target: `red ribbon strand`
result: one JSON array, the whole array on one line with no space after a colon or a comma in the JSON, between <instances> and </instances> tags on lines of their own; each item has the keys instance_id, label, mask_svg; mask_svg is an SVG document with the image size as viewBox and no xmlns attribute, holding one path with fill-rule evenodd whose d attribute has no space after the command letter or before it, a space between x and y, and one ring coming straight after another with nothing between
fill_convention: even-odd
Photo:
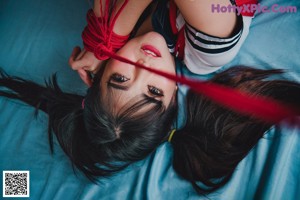
<instances>
[{"instance_id":1,"label":"red ribbon strand","mask_svg":"<svg viewBox=\"0 0 300 200\"><path fill-rule=\"evenodd\" d=\"M119 36L112 31L117 18L126 5L129 0L126 0L114 17L110 21L109 16L109 0L106 0L106 4L105 13L102 12L102 3L101 6L101 18L97 18L94 13L90 10L87 17L88 25L83 32L82 36L85 48L89 51L93 52L98 59L103 60L111 58L127 63L146 70L182 84L189 86L194 91L200 94L202 94L219 104L227 107L237 112L252 116L270 123L278 123L284 119L296 119L295 117L300 115L300 111L299 108L295 109L285 105L273 99L261 96L251 96L251 94L213 83L205 81L194 80L190 80L184 77L174 75L131 61L114 53L125 44L129 36ZM238 4L243 3L255 3L255 0L241 0L236 3ZM294 124L299 123L299 121L300 120L289 121Z\"/></svg>"}]
</instances>

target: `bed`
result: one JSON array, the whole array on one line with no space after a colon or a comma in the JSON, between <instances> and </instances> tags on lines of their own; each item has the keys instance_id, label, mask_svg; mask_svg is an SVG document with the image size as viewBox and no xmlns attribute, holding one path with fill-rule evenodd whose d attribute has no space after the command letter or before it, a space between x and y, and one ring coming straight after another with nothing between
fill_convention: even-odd
<instances>
[{"instance_id":1,"label":"bed","mask_svg":"<svg viewBox=\"0 0 300 200\"><path fill-rule=\"evenodd\" d=\"M79 172L74 173L71 163L61 149L56 140L54 142L54 154L50 153L47 134L47 115L41 112L34 118L34 109L19 102L0 97L0 170L30 170L30 197L24 199L39 200L57 199L70 200L82 199L86 200L103 199L148 199L160 200L171 199L228 199L232 200L273 199L296 199L300 197L300 130L296 127L288 127L284 125L273 127L267 132L265 136L243 161L238 166L230 182L224 187L206 197L200 196L196 194L190 184L178 176L172 168L172 146L168 143L164 143L151 155L144 160L134 164L115 176L105 179L99 179L98 185L91 182ZM43 84L45 79L55 72L63 90L80 94L84 94L87 88L81 81L77 74L68 67L68 59L73 47L82 44L81 37L81 32L86 23L85 18L86 11L91 7L91 3L87 1L78 1L64 0L60 1L42 0L0 0L0 65L8 74L22 77ZM238 55L233 61L224 67L224 69L235 65L244 65L267 69L276 68L286 69L286 73L282 77L291 80L300 81L300 15L299 11L295 13L257 13L251 27L250 34ZM279 0L261 0L261 4L270 8L275 4L300 8L300 1L294 0L289 1ZM187 76L194 76L187 71L182 71ZM1 198L3 193L1 188ZM1 181L3 176L1 172Z\"/></svg>"}]
</instances>

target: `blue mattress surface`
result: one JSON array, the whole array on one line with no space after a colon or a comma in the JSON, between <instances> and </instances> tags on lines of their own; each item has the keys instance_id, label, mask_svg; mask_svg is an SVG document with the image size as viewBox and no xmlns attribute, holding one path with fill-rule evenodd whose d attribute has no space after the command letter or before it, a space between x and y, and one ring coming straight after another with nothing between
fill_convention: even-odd
<instances>
[{"instance_id":1,"label":"blue mattress surface","mask_svg":"<svg viewBox=\"0 0 300 200\"><path fill-rule=\"evenodd\" d=\"M47 134L47 115L41 112L35 119L34 109L20 102L0 97L0 170L30 170L30 197L21 199L42 200L108 199L149 199L153 200L178 199L208 199L195 193L191 185L176 174L172 167L172 146L168 143L164 143L151 155L144 160L132 165L125 170L112 177L105 179L101 178L98 185L89 181L79 172L74 173L71 163L61 149L57 141L54 141L54 154L50 153ZM22 77L43 84L45 79L56 72L59 82L63 90L80 94L84 94L87 88L81 81L77 74L68 67L68 59L73 47L82 44L81 33L86 23L85 18L86 12L92 5L87 1L79 1L63 0L59 1L45 0L0 0L0 65L8 74ZM282 200L300 199L300 131L296 128L282 125L271 128L244 160L239 164L230 182L224 187L209 195L210 199L248 200L259 199ZM252 23L249 35L236 58L222 69L237 65L244 65L267 69L285 69L286 73L281 77L300 82L300 10L295 13L257 13ZM289 1L279 0L261 0L261 4L270 7L275 4L282 6L294 6L300 9L300 1L294 0ZM184 68L182 71L188 76L193 76ZM2 198L3 193L2 188L0 193ZM1 181L3 176L1 172Z\"/></svg>"}]
</instances>

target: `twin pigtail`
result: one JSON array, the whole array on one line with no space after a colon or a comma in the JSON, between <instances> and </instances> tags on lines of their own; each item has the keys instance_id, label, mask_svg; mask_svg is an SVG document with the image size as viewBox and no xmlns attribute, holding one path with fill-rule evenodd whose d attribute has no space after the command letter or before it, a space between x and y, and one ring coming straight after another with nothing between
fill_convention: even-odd
<instances>
[{"instance_id":1,"label":"twin pigtail","mask_svg":"<svg viewBox=\"0 0 300 200\"><path fill-rule=\"evenodd\" d=\"M214 191L226 184L230 179L240 161L244 159L251 150L258 142L273 124L268 122L263 121L251 116L246 116L215 103L205 96L189 91L186 97L186 123L184 127L169 135L170 142L173 148L173 167L177 174L190 182L196 191L200 194L206 194ZM282 70L263 70L246 67L236 67L229 69L214 76L210 81L216 83L228 86L242 91L249 92L254 96L258 95L274 99L296 109L299 108L300 96L300 84L292 81L268 79L271 75L281 74Z\"/></svg>"}]
</instances>

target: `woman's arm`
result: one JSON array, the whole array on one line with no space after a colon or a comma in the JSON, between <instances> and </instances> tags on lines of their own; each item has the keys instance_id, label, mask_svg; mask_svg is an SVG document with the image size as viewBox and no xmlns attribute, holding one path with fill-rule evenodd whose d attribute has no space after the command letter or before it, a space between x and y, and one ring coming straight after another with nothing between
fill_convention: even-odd
<instances>
[{"instance_id":1,"label":"woman's arm","mask_svg":"<svg viewBox=\"0 0 300 200\"><path fill-rule=\"evenodd\" d=\"M126 35L130 34L139 18L143 12L152 1L153 0L129 0L127 4L121 13L116 21L116 23L113 30L116 34L122 35ZM102 9L103 8L104 10L105 6L105 2L106 0L95 0L94 3L94 13L99 17L101 16L100 9L100 1L103 3ZM124 0L118 0L116 4L117 4L116 10L119 10L122 5L124 2Z\"/></svg>"},{"instance_id":2,"label":"woman's arm","mask_svg":"<svg viewBox=\"0 0 300 200\"><path fill-rule=\"evenodd\" d=\"M177 6L184 18L187 22L198 30L210 35L218 37L227 37L231 35L235 27L237 20L237 16L235 12L227 12L223 13L214 11L213 13L212 8L214 6L220 5L221 7L231 5L230 0L174 0Z\"/></svg>"}]
</instances>

